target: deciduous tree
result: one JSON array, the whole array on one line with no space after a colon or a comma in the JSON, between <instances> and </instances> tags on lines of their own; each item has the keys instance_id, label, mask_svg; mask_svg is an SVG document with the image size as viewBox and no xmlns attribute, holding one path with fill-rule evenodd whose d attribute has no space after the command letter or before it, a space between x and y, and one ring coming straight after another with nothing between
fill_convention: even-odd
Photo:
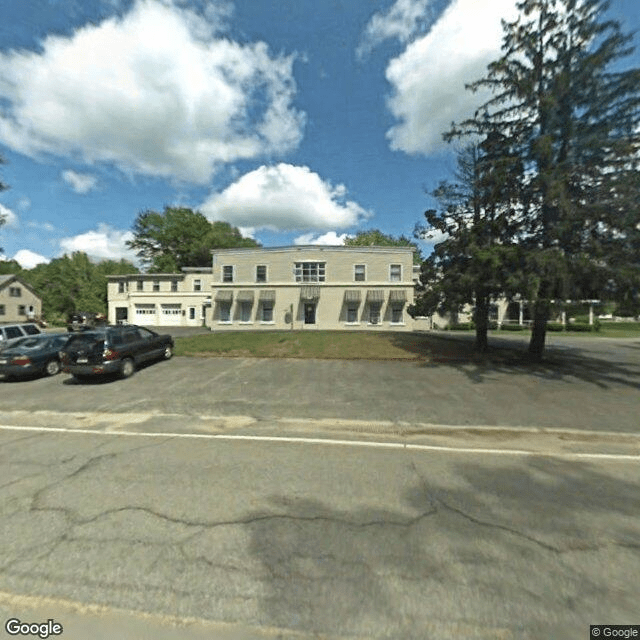
<instances>
[{"instance_id":1,"label":"deciduous tree","mask_svg":"<svg viewBox=\"0 0 640 640\"><path fill-rule=\"evenodd\" d=\"M174 273L187 266L204 267L211 265L211 250L217 248L250 247L259 245L255 240L243 237L240 231L226 222L218 221L211 223L203 214L184 207L166 207L163 213L149 210L138 214L133 227L134 239L126 244L131 248L137 250L138 256L151 273Z\"/></svg>"}]
</instances>

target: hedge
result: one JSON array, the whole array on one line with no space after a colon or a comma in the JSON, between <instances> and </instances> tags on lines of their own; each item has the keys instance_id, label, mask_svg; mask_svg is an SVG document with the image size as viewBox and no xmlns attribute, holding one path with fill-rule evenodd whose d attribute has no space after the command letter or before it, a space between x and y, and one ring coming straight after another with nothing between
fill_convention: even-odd
<instances>
[{"instance_id":1,"label":"hedge","mask_svg":"<svg viewBox=\"0 0 640 640\"><path fill-rule=\"evenodd\" d=\"M527 329L529 327L523 326L525 325L513 324L503 324L502 326L502 330L511 331L523 331Z\"/></svg>"}]
</instances>

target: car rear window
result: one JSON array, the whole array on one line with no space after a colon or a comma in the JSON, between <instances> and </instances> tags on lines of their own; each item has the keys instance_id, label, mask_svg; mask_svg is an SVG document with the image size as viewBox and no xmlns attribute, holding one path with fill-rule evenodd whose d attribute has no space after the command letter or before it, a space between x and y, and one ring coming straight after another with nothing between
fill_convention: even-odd
<instances>
[{"instance_id":1,"label":"car rear window","mask_svg":"<svg viewBox=\"0 0 640 640\"><path fill-rule=\"evenodd\" d=\"M24 325L23 328L26 334L31 335L36 335L41 333L38 327L34 325Z\"/></svg>"},{"instance_id":2,"label":"car rear window","mask_svg":"<svg viewBox=\"0 0 640 640\"><path fill-rule=\"evenodd\" d=\"M90 348L95 344L104 341L105 337L103 333L85 332L71 338L71 339L67 345L68 348Z\"/></svg>"}]
</instances>

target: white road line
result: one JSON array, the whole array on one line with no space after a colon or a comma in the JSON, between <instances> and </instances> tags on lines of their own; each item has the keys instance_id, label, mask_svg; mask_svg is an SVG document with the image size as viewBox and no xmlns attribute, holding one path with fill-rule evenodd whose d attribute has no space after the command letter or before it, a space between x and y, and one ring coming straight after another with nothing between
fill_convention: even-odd
<instances>
[{"instance_id":1,"label":"white road line","mask_svg":"<svg viewBox=\"0 0 640 640\"><path fill-rule=\"evenodd\" d=\"M405 443L350 440L280 436L208 434L116 431L110 431L87 429L76 429L11 425L0 425L0 430L72 434L84 434L104 436L116 436L177 439L193 439L281 443L372 448L446 452L452 453L527 456L626 461L640 461L640 455L587 453L573 452L552 452L509 449L501 449L458 447L450 447L438 445L428 445Z\"/></svg>"}]
</instances>

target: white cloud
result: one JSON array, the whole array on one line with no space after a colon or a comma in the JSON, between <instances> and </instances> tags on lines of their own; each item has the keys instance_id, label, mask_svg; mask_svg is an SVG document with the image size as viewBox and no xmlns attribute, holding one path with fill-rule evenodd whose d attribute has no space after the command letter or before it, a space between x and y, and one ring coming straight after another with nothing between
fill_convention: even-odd
<instances>
[{"instance_id":1,"label":"white cloud","mask_svg":"<svg viewBox=\"0 0 640 640\"><path fill-rule=\"evenodd\" d=\"M187 7L166 1L137 0L126 15L83 26L70 37L49 35L42 43L42 52L20 51L0 52L0 97L8 103L0 116L0 141L17 151L35 157L47 153L83 159L87 162L112 162L123 171L205 183L221 164L294 149L301 141L304 118L291 104L296 89L292 74L293 56L271 56L264 42L240 44L215 34L220 26L216 11L212 21Z\"/></svg>"},{"instance_id":2,"label":"white cloud","mask_svg":"<svg viewBox=\"0 0 640 640\"><path fill-rule=\"evenodd\" d=\"M42 229L51 232L55 231L55 227L51 223L45 222L32 221L28 221L26 224L27 227L35 229Z\"/></svg>"},{"instance_id":3,"label":"white cloud","mask_svg":"<svg viewBox=\"0 0 640 640\"><path fill-rule=\"evenodd\" d=\"M11 229L16 229L19 227L17 215L10 209L1 204L0 205L0 216L4 221L4 222L1 228L3 227Z\"/></svg>"},{"instance_id":4,"label":"white cloud","mask_svg":"<svg viewBox=\"0 0 640 640\"><path fill-rule=\"evenodd\" d=\"M198 209L211 220L223 220L241 228L266 229L277 231L289 231L313 229L322 230L352 226L371 215L358 204L346 199L347 188L343 185L333 186L307 167L281 163L275 166L263 166L242 176L223 191L211 195Z\"/></svg>"},{"instance_id":5,"label":"white cloud","mask_svg":"<svg viewBox=\"0 0 640 640\"><path fill-rule=\"evenodd\" d=\"M31 269L42 263L49 263L50 260L41 255L26 249L22 249L15 253L12 259L18 262L23 269Z\"/></svg>"},{"instance_id":6,"label":"white cloud","mask_svg":"<svg viewBox=\"0 0 640 640\"><path fill-rule=\"evenodd\" d=\"M433 0L397 0L388 11L375 13L366 27L360 44L356 52L359 58L368 53L377 45L387 39L397 38L400 42L405 43L418 32L423 30L427 21L432 19L431 5Z\"/></svg>"},{"instance_id":7,"label":"white cloud","mask_svg":"<svg viewBox=\"0 0 640 640\"><path fill-rule=\"evenodd\" d=\"M74 191L79 194L85 194L95 188L97 181L96 177L89 174L84 174L78 173L72 170L66 170L61 174L64 181L71 186Z\"/></svg>"},{"instance_id":8,"label":"white cloud","mask_svg":"<svg viewBox=\"0 0 640 640\"><path fill-rule=\"evenodd\" d=\"M499 57L503 33L500 19L513 20L517 14L514 0L492 0L486 3L475 0L455 0L439 18L428 34L412 42L401 55L391 60L386 71L386 76L394 90L387 104L398 121L387 133L391 148L413 154L435 152L445 147L441 134L449 130L453 121L459 122L472 115L477 107L484 102L488 94L479 92L475 94L465 89L465 84L485 77L487 64Z\"/></svg>"},{"instance_id":9,"label":"white cloud","mask_svg":"<svg viewBox=\"0 0 640 640\"><path fill-rule=\"evenodd\" d=\"M60 246L63 254L69 254L80 251L86 253L92 260L115 260L126 259L132 261L137 261L135 251L126 247L125 242L133 239L133 234L129 231L116 230L105 224L99 224L97 230L93 230L71 237L60 240Z\"/></svg>"},{"instance_id":10,"label":"white cloud","mask_svg":"<svg viewBox=\"0 0 640 640\"><path fill-rule=\"evenodd\" d=\"M315 237L313 233L304 234L294 239L294 245L326 245L331 246L344 245L347 238L351 237L350 234L342 234L338 235L335 231L330 231L322 235Z\"/></svg>"}]
</instances>

